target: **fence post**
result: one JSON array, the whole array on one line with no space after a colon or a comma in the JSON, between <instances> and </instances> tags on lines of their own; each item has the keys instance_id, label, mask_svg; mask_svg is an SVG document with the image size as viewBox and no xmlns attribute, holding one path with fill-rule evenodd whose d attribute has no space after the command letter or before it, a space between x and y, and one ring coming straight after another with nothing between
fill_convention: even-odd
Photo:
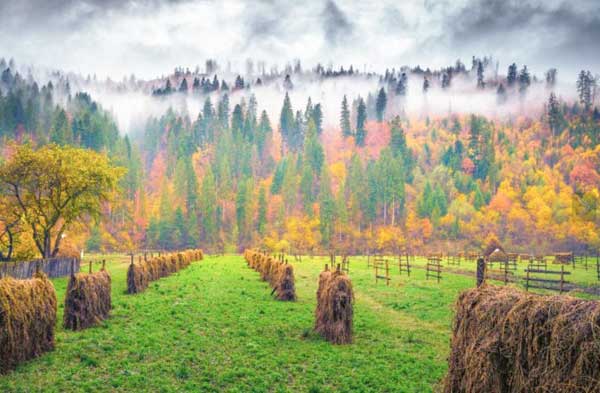
<instances>
[{"instance_id":1,"label":"fence post","mask_svg":"<svg viewBox=\"0 0 600 393\"><path fill-rule=\"evenodd\" d=\"M104 258L102 261L102 269L100 270L105 270L105 262L106 262Z\"/></svg>"},{"instance_id":2,"label":"fence post","mask_svg":"<svg viewBox=\"0 0 600 393\"><path fill-rule=\"evenodd\" d=\"M476 272L477 287L479 287L484 283L485 279L485 269L486 267L485 262L483 258L478 258L477 263L477 274Z\"/></svg>"},{"instance_id":3,"label":"fence post","mask_svg":"<svg viewBox=\"0 0 600 393\"><path fill-rule=\"evenodd\" d=\"M560 285L560 292L558 293L562 294L563 293L564 281L564 266L565 265L561 264Z\"/></svg>"},{"instance_id":4,"label":"fence post","mask_svg":"<svg viewBox=\"0 0 600 393\"><path fill-rule=\"evenodd\" d=\"M132 252L130 255L130 264L133 265L134 263L134 255Z\"/></svg>"},{"instance_id":5,"label":"fence post","mask_svg":"<svg viewBox=\"0 0 600 393\"><path fill-rule=\"evenodd\" d=\"M90 259L89 266L89 272L91 275L92 271L92 263L93 263Z\"/></svg>"}]
</instances>

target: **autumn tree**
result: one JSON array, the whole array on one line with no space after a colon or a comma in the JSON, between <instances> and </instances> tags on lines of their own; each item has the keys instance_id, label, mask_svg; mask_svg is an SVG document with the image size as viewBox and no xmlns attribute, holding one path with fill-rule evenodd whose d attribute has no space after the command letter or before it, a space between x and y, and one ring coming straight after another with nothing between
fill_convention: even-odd
<instances>
[{"instance_id":1,"label":"autumn tree","mask_svg":"<svg viewBox=\"0 0 600 393\"><path fill-rule=\"evenodd\" d=\"M17 148L14 154L0 168L0 183L1 191L11 206L17 206L26 225L31 229L33 238L40 253L44 258L54 257L59 253L61 241L69 227L88 216L99 218L102 203L110 200L111 193L124 173L123 168L113 166L105 155L93 151L70 147L60 147L56 145L48 145L34 151L28 144Z\"/></svg>"}]
</instances>

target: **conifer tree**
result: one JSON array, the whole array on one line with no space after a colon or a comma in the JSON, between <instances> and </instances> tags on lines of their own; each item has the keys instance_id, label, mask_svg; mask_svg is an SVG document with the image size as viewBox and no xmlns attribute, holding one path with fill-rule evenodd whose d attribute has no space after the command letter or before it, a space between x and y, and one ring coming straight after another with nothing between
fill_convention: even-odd
<instances>
[{"instance_id":1,"label":"conifer tree","mask_svg":"<svg viewBox=\"0 0 600 393\"><path fill-rule=\"evenodd\" d=\"M340 127L342 131L342 135L345 137L351 136L352 132L350 120L350 112L346 95L344 95L342 102L341 114L340 121Z\"/></svg>"},{"instance_id":2,"label":"conifer tree","mask_svg":"<svg viewBox=\"0 0 600 393\"><path fill-rule=\"evenodd\" d=\"M367 117L365 101L361 98L359 98L358 106L357 111L357 121L355 137L355 145L362 147L365 145L366 133L365 125Z\"/></svg>"},{"instance_id":3,"label":"conifer tree","mask_svg":"<svg viewBox=\"0 0 600 393\"><path fill-rule=\"evenodd\" d=\"M382 122L384 118L387 102L387 96L383 87L379 90L378 95L376 101L376 113L377 121Z\"/></svg>"}]
</instances>

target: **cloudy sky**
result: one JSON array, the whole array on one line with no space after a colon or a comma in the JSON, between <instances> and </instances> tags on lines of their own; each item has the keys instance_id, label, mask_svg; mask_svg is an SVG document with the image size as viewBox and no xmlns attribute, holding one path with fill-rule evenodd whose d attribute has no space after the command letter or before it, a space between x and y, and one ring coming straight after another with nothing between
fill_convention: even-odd
<instances>
[{"instance_id":1,"label":"cloudy sky","mask_svg":"<svg viewBox=\"0 0 600 393\"><path fill-rule=\"evenodd\" d=\"M175 66L194 67L209 58L216 58L222 64L228 61L242 70L246 58L281 64L299 58L306 67L318 63L351 64L377 70L405 65L439 66L449 64L460 58L468 64L472 55L491 55L498 59L502 70L510 61L528 65L539 75L552 66L558 67L561 74L573 74L582 67L600 72L600 3L596 0L520 0L412 0L345 1L225 0L34 0L5 1L0 2L0 56L14 58L17 62L118 78L133 73L140 77L149 78L170 72Z\"/></svg>"}]
</instances>

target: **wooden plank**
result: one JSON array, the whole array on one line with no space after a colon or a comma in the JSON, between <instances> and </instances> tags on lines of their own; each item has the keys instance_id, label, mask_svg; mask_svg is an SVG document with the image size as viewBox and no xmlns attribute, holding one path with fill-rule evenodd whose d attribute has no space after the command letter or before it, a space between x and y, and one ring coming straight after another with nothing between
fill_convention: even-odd
<instances>
[{"instance_id":1,"label":"wooden plank","mask_svg":"<svg viewBox=\"0 0 600 393\"><path fill-rule=\"evenodd\" d=\"M562 283L566 283L566 281L558 279L559 280L545 279L538 278L532 277L531 278L530 276L529 281L539 282L552 283L556 283L560 284L562 281Z\"/></svg>"},{"instance_id":2,"label":"wooden plank","mask_svg":"<svg viewBox=\"0 0 600 393\"><path fill-rule=\"evenodd\" d=\"M525 269L525 271L531 273L550 274L561 274L568 275L572 273L567 271L563 272L559 271L541 270L531 269Z\"/></svg>"}]
</instances>

